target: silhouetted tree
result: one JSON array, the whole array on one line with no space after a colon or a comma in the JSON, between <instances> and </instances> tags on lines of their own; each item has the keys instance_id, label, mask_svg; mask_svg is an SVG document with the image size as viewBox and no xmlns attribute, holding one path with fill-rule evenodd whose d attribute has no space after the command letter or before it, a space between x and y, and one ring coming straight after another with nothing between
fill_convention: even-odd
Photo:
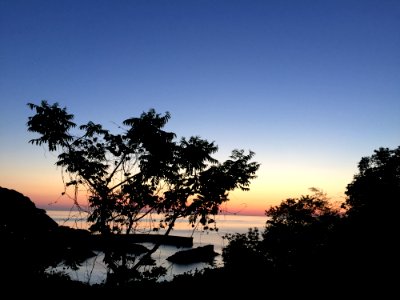
<instances>
[{"instance_id":1,"label":"silhouetted tree","mask_svg":"<svg viewBox=\"0 0 400 300\"><path fill-rule=\"evenodd\" d=\"M335 228L340 219L339 211L333 207L326 195L318 189L312 188L314 195L307 195L296 198L291 198L287 199L277 206L272 207L266 211L266 216L271 218L267 220L265 229L263 233L263 246L270 260L273 264L275 268L281 272L304 272L311 269L316 270L321 261L327 259L326 255L331 233Z\"/></svg>"},{"instance_id":2,"label":"silhouetted tree","mask_svg":"<svg viewBox=\"0 0 400 300\"><path fill-rule=\"evenodd\" d=\"M139 117L126 119L122 124L126 127L120 134L115 134L92 122L79 126L79 132L71 132L77 126L73 121L74 116L56 103L51 105L45 100L39 105L28 103L29 108L36 112L27 122L28 130L39 134L38 138L30 140L32 144L48 146L49 151L59 152L56 165L61 167L70 176L65 186L74 186L77 191L79 186L83 186L88 190L90 211L88 221L92 223L90 230L105 235L124 232L129 233L137 226L139 221L151 213L156 213L163 216L158 225L153 229L166 228L165 235L170 233L178 218L187 218L193 227L199 222L207 229L215 224L212 216L218 214L220 205L228 200L228 193L235 189L248 190L250 183L259 167L258 163L251 161L255 153L251 151L247 154L242 150L233 150L229 159L221 163L211 156L219 150L215 144L196 136L175 140L176 134L163 129L170 118L170 114L160 115L153 108ZM133 266L134 270L142 265L160 245L156 245Z\"/></svg>"},{"instance_id":3,"label":"silhouetted tree","mask_svg":"<svg viewBox=\"0 0 400 300\"><path fill-rule=\"evenodd\" d=\"M317 189L311 189L315 194L288 199L266 211L267 221L261 236L256 229L250 229L247 234L236 234L228 236L229 243L223 250L224 264L238 277L243 276L247 281L251 275L250 270L263 268L264 272L259 271L255 279L250 281L260 280L258 276L263 276L265 281L282 296L285 291L282 287L290 287L296 295L337 290L348 296L374 295L378 292L379 297L396 293L398 257L398 216L400 196L400 146L395 149L379 148L372 156L362 158L357 166L359 170L351 183L347 185L346 193L347 197L340 210L331 206L325 194ZM334 288L329 285L336 281L341 284Z\"/></svg>"},{"instance_id":4,"label":"silhouetted tree","mask_svg":"<svg viewBox=\"0 0 400 300\"><path fill-rule=\"evenodd\" d=\"M387 214L398 211L400 199L400 146L395 149L391 150L387 148L380 148L374 151L374 154L368 157L363 157L358 164L359 171L354 177L353 181L347 186L346 195L348 196L344 205L347 209L347 213L350 217L368 219L374 219L379 218L383 221L390 221L393 219L387 218ZM377 213L377 205L383 209L384 213Z\"/></svg>"},{"instance_id":5,"label":"silhouetted tree","mask_svg":"<svg viewBox=\"0 0 400 300\"><path fill-rule=\"evenodd\" d=\"M254 280L260 280L259 276L266 280L278 280L278 278L288 278L294 275L310 276L312 272L321 274L321 270L329 259L329 238L340 218L338 210L331 205L326 195L317 189L312 189L314 195L307 195L296 198L289 198L279 204L268 209L265 213L268 218L264 230L260 234L258 228L250 228L247 234L231 234L226 237L229 242L227 246L223 248L223 258L225 267L235 273Z\"/></svg>"},{"instance_id":6,"label":"silhouetted tree","mask_svg":"<svg viewBox=\"0 0 400 300\"><path fill-rule=\"evenodd\" d=\"M345 219L340 234L343 245L342 250L345 263L348 267L348 277L356 277L365 285L379 285L383 289L392 288L394 278L390 276L399 262L398 254L400 250L398 246L399 234L398 216L400 199L400 147L392 149L380 147L370 156L362 158L358 165L358 171L353 180L347 187L346 192L347 198L344 206L347 210Z\"/></svg>"}]
</instances>

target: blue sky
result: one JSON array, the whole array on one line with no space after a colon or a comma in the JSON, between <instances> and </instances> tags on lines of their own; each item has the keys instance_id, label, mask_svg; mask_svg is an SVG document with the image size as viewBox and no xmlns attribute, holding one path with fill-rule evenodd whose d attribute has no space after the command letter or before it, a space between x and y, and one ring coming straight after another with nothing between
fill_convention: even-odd
<instances>
[{"instance_id":1,"label":"blue sky","mask_svg":"<svg viewBox=\"0 0 400 300\"><path fill-rule=\"evenodd\" d=\"M60 171L54 165L56 155L27 143L34 136L26 131L26 122L31 113L25 103L46 100L59 103L73 113L78 124L93 120L114 131L126 118L138 116L152 107L159 113L170 112L172 117L166 128L182 136L198 135L219 145L217 159L224 160L236 148L255 151L255 160L262 164L257 177L247 193L233 192L228 209L248 213L262 210L287 198L307 193L310 186L319 187L334 199L342 198L346 187L357 170L358 161L380 147L394 148L400 144L400 1L190 1L124 1L120 0L104 1L75 0L41 1L0 0L0 98L2 106L0 114L0 186L16 189L31 197L40 207L48 208L47 203L58 201L62 186Z\"/></svg>"}]
</instances>

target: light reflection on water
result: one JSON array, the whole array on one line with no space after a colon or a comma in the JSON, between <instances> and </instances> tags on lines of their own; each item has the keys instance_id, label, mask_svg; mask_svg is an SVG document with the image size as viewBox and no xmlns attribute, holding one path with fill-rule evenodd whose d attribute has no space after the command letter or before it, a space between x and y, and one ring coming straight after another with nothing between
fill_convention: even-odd
<instances>
[{"instance_id":1,"label":"light reflection on water","mask_svg":"<svg viewBox=\"0 0 400 300\"><path fill-rule=\"evenodd\" d=\"M222 248L227 245L228 241L223 238L226 234L237 233L246 233L249 228L258 227L260 231L264 228L267 217L263 216L227 215L219 215L215 218L218 231L204 231L197 228L193 229L185 218L177 221L174 230L169 234L186 237L193 237L193 248L210 244L214 245L214 250L220 254L214 258L214 266L222 266ZM104 256L102 252L95 252L97 255L85 261L78 270L64 269L62 265L53 270L59 271L64 270L73 280L78 280L92 284L103 282L106 277L106 267L103 261ZM152 254L152 258L156 261L157 265L167 268L167 275L160 280L170 280L176 275L196 270L200 270L210 265L206 263L197 263L184 265L172 263L165 259L179 250L191 249L162 244L156 252ZM55 220L60 225L83 229L89 228L86 219L87 215L85 213L76 211L64 211L48 210L47 214ZM153 227L159 223L156 217L151 219L147 219L142 222L143 228L136 228L138 233L145 232L149 232L149 225ZM154 245L150 243L141 243L149 249ZM163 234L163 230L159 230L158 234Z\"/></svg>"}]
</instances>

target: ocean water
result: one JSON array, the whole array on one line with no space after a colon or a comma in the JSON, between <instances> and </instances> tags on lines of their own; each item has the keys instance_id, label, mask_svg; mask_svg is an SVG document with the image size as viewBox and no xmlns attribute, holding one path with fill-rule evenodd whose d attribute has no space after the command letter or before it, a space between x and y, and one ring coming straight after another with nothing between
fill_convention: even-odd
<instances>
[{"instance_id":1,"label":"ocean water","mask_svg":"<svg viewBox=\"0 0 400 300\"><path fill-rule=\"evenodd\" d=\"M173 235L187 237L193 237L193 248L212 244L214 247L214 251L218 253L213 262L214 266L223 266L222 249L229 242L223 237L227 234L240 233L246 233L249 228L257 227L261 231L264 227L267 220L267 216L232 215L222 214L215 217L217 230L209 231L205 231L200 228L192 228L186 219L182 219L178 220L174 229L169 235ZM87 260L76 270L72 270L61 265L54 269L56 271L63 271L69 275L72 279L82 281L90 284L101 283L105 280L107 268L103 262L104 257L102 252L96 252L97 255ZM208 263L178 264L171 263L166 258L178 251L191 248L162 245L152 256L157 265L167 268L167 274L159 280L171 280L174 275L210 267ZM60 225L76 228L86 229L88 226L85 213L74 211L48 210L47 214L52 218ZM157 217L144 219L140 227L136 228L136 233L144 233L150 231L152 226L159 223ZM152 243L141 243L148 248L152 247ZM159 234L164 233L160 230Z\"/></svg>"}]
</instances>

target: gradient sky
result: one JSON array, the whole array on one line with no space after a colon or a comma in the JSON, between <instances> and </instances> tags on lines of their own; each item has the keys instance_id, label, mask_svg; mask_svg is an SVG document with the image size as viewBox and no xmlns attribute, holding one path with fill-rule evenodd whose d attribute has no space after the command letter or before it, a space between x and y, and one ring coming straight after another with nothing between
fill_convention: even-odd
<instances>
[{"instance_id":1,"label":"gradient sky","mask_svg":"<svg viewBox=\"0 0 400 300\"><path fill-rule=\"evenodd\" d=\"M39 207L50 209L62 204L71 207L71 201L60 197L63 187L60 170L55 167L56 155L27 142L36 135L27 132L26 122L32 114L26 104L30 102L39 104L41 100L59 103L75 116L75 123L97 122L114 131L122 121L153 108L159 113L170 112L171 118L166 129L175 132L178 137L198 135L219 145L217 159L226 160L233 148L255 151L255 160L261 163L257 179L252 182L250 192L231 192L231 201L223 208L232 212L259 213L287 198L310 193L309 187L319 187L335 201L343 199L346 186L352 180L361 157L370 155L379 147L395 148L400 144L400 1L375 0L341 1L248 1L197 1L73 0L41 1L0 0L0 186L15 189L31 198Z\"/></svg>"}]
</instances>

